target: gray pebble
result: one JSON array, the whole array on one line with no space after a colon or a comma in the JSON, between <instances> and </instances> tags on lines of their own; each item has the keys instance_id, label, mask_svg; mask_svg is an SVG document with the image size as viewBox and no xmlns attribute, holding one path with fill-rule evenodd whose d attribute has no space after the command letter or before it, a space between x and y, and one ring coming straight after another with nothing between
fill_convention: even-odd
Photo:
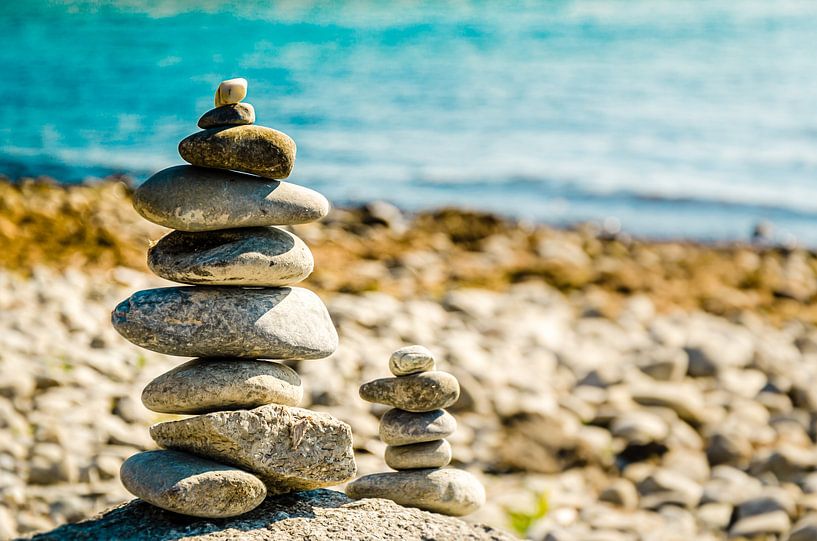
<instances>
[{"instance_id":1,"label":"gray pebble","mask_svg":"<svg viewBox=\"0 0 817 541\"><path fill-rule=\"evenodd\" d=\"M400 446L387 446L384 457L387 465L396 470L404 470L430 468L440 468L449 464L452 458L452 448L446 439Z\"/></svg>"},{"instance_id":2,"label":"gray pebble","mask_svg":"<svg viewBox=\"0 0 817 541\"><path fill-rule=\"evenodd\" d=\"M198 127L204 129L224 127L254 124L256 117L254 108L250 103L241 102L234 104L230 104L214 108L208 111L201 116L197 123Z\"/></svg>"},{"instance_id":3,"label":"gray pebble","mask_svg":"<svg viewBox=\"0 0 817 541\"><path fill-rule=\"evenodd\" d=\"M459 397L460 391L457 379L449 373L440 371L432 371L406 376L377 379L363 384L359 390L360 397L369 402L383 404L411 412L425 412L448 407L455 403Z\"/></svg>"},{"instance_id":4,"label":"gray pebble","mask_svg":"<svg viewBox=\"0 0 817 541\"><path fill-rule=\"evenodd\" d=\"M432 441L445 438L453 434L457 427L456 419L444 410L437 410L421 413L413 413L398 409L389 409L381 419L379 433L381 440L388 445L404 445Z\"/></svg>"},{"instance_id":5,"label":"gray pebble","mask_svg":"<svg viewBox=\"0 0 817 541\"><path fill-rule=\"evenodd\" d=\"M425 347L418 345L413 345L402 348L394 352L391 356L389 362L389 367L392 373L396 376L402 376L435 369L435 361L431 352Z\"/></svg>"}]
</instances>

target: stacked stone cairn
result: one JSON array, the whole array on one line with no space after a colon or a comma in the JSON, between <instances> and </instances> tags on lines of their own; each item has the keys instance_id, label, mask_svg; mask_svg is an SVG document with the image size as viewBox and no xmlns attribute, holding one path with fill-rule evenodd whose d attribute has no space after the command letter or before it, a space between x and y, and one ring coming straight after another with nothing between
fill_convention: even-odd
<instances>
[{"instance_id":1,"label":"stacked stone cairn","mask_svg":"<svg viewBox=\"0 0 817 541\"><path fill-rule=\"evenodd\" d=\"M320 219L328 213L330 203L318 192L279 180L288 177L295 161L296 145L285 133L255 125L254 107L242 102L248 86L244 78L221 82L215 97L216 108L204 114L197 124L204 129L180 141L179 152L190 165L172 167L157 173L140 186L133 197L136 210L149 221L174 229L148 249L148 265L158 276L187 285L139 291L116 306L111 319L118 332L136 345L172 356L197 357L152 380L143 391L142 402L154 412L192 416L153 425L149 433L161 449L142 452L125 461L120 471L123 484L131 493L163 509L188 515L212 518L236 516L254 509L269 495L335 485L351 479L356 472L350 426L329 415L298 408L303 393L299 377L291 368L271 360L304 360L325 358L335 351L339 339L323 302L310 290L289 286L306 278L313 270L313 257L304 243L295 235L274 226L300 224Z\"/></svg>"},{"instance_id":2,"label":"stacked stone cairn","mask_svg":"<svg viewBox=\"0 0 817 541\"><path fill-rule=\"evenodd\" d=\"M457 427L456 419L443 409L454 404L459 399L460 389L457 379L450 373L435 370L435 361L430 351L423 346L409 346L393 353L388 364L394 377L378 379L364 384L360 387L360 397L367 401L392 407L381 418L379 434L382 441L387 444L385 459L387 465L397 471L373 474L360 477L347 485L346 494L353 498L384 498L392 500L401 505L457 516L465 515L475 511L485 503L485 492L480 482L468 472L452 468L442 469L452 460L452 449L446 438L454 433Z\"/></svg>"}]
</instances>

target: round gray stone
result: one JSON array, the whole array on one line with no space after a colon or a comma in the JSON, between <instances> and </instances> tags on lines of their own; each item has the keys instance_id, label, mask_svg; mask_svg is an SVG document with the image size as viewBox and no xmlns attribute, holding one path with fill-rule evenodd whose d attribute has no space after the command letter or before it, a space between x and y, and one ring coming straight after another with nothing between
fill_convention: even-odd
<instances>
[{"instance_id":1,"label":"round gray stone","mask_svg":"<svg viewBox=\"0 0 817 541\"><path fill-rule=\"evenodd\" d=\"M404 506L413 507L454 516L460 516L472 513L485 504L485 492L481 483L473 476L467 472L455 469L423 469L410 471L377 473L358 478L347 485L346 494L353 499L372 498L386 498Z\"/></svg>"},{"instance_id":2,"label":"round gray stone","mask_svg":"<svg viewBox=\"0 0 817 541\"><path fill-rule=\"evenodd\" d=\"M456 419L444 410L436 410L428 412L418 413L409 412L399 409L390 409L381 418L379 431L380 439L388 445L397 446L432 441L445 438L453 434L457 426Z\"/></svg>"},{"instance_id":3,"label":"round gray stone","mask_svg":"<svg viewBox=\"0 0 817 541\"><path fill-rule=\"evenodd\" d=\"M124 337L136 345L164 354L193 357L215 357L230 356L246 358L293 359L319 359L331 355L337 348L338 336L325 306L318 296L306 289L293 287L250 289L220 286L186 286L153 289L136 292L117 306L112 314L113 327Z\"/></svg>"},{"instance_id":4,"label":"round gray stone","mask_svg":"<svg viewBox=\"0 0 817 541\"><path fill-rule=\"evenodd\" d=\"M254 107L248 103L241 102L239 103L226 105L209 110L198 120L198 127L204 129L253 124L256 117Z\"/></svg>"},{"instance_id":5,"label":"round gray stone","mask_svg":"<svg viewBox=\"0 0 817 541\"><path fill-rule=\"evenodd\" d=\"M313 190L290 183L270 180L235 172L189 166L184 165L167 168L154 174L137 189L133 197L134 208L147 220L169 228L185 231L207 231L243 227L301 224L316 221L329 213L329 203L324 196Z\"/></svg>"},{"instance_id":6,"label":"round gray stone","mask_svg":"<svg viewBox=\"0 0 817 541\"><path fill-rule=\"evenodd\" d=\"M425 347L418 345L412 345L396 350L391 356L389 362L389 367L392 373L396 376L402 376L435 369L435 361L431 352Z\"/></svg>"},{"instance_id":7,"label":"round gray stone","mask_svg":"<svg viewBox=\"0 0 817 541\"><path fill-rule=\"evenodd\" d=\"M359 394L362 399L370 402L383 404L411 412L425 412L448 407L456 402L460 394L460 388L456 377L446 372L438 371L432 371L407 376L377 379L363 384L359 390Z\"/></svg>"},{"instance_id":8,"label":"round gray stone","mask_svg":"<svg viewBox=\"0 0 817 541\"><path fill-rule=\"evenodd\" d=\"M148 265L155 274L172 281L193 284L259 286L281 286L300 282L312 272L314 265L313 257L306 244L295 235L274 227L231 229L208 232L192 232L174 231L162 238L148 250Z\"/></svg>"},{"instance_id":9,"label":"round gray stone","mask_svg":"<svg viewBox=\"0 0 817 541\"><path fill-rule=\"evenodd\" d=\"M288 177L294 165L296 156L296 144L288 135L273 129L256 125L244 125L225 128L207 129L190 135L181 141L178 148L182 158L189 163L196 166L239 171L274 179L283 179Z\"/></svg>"},{"instance_id":10,"label":"round gray stone","mask_svg":"<svg viewBox=\"0 0 817 541\"><path fill-rule=\"evenodd\" d=\"M440 468L449 464L452 458L452 448L446 439L415 444L396 446L387 446L385 452L385 461L388 466L396 470L403 470L429 468Z\"/></svg>"},{"instance_id":11,"label":"round gray stone","mask_svg":"<svg viewBox=\"0 0 817 541\"><path fill-rule=\"evenodd\" d=\"M296 372L287 366L274 362L233 358L204 358L189 361L155 378L142 391L142 402L150 410L162 413L187 414L197 414L220 410L249 409L272 403L295 406L300 403L303 393L300 379Z\"/></svg>"},{"instance_id":12,"label":"round gray stone","mask_svg":"<svg viewBox=\"0 0 817 541\"><path fill-rule=\"evenodd\" d=\"M262 503L267 493L264 483L257 477L245 471L182 452L167 450L152 450L133 455L122 464L120 472L121 480L126 489L138 497L162 509L191 516L213 518L233 517L250 511Z\"/></svg>"}]
</instances>

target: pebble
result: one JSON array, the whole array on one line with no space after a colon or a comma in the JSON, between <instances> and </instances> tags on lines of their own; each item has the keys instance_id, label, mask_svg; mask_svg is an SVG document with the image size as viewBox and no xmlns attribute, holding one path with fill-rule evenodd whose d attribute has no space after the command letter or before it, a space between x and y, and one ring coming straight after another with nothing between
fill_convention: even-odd
<instances>
[{"instance_id":1,"label":"pebble","mask_svg":"<svg viewBox=\"0 0 817 541\"><path fill-rule=\"evenodd\" d=\"M221 82L216 91L214 101L215 106L219 107L231 104L237 104L246 97L247 93L248 83L246 79L242 78L233 78Z\"/></svg>"},{"instance_id":2,"label":"pebble","mask_svg":"<svg viewBox=\"0 0 817 541\"><path fill-rule=\"evenodd\" d=\"M267 493L264 483L251 473L192 455L170 450L152 450L133 455L123 463L120 472L121 480L126 489L138 497L156 506L169 511L198 517L217 518L237 516L252 510L263 502Z\"/></svg>"},{"instance_id":3,"label":"pebble","mask_svg":"<svg viewBox=\"0 0 817 541\"><path fill-rule=\"evenodd\" d=\"M204 130L191 134L180 142L178 147L181 157L189 163L196 166L239 171L273 179L283 179L288 177L294 166L296 155L296 144L288 135L273 129L253 124L223 128L216 128Z\"/></svg>"},{"instance_id":4,"label":"pebble","mask_svg":"<svg viewBox=\"0 0 817 541\"><path fill-rule=\"evenodd\" d=\"M454 469L424 469L409 471L377 473L361 477L349 483L346 488L346 494L353 499L372 498L386 498L402 505L455 516L467 515L475 511L485 503L485 492L480 482L468 472Z\"/></svg>"},{"instance_id":5,"label":"pebble","mask_svg":"<svg viewBox=\"0 0 817 541\"><path fill-rule=\"evenodd\" d=\"M314 265L313 256L304 242L295 235L274 227L233 229L208 232L192 232L174 231L165 236L148 250L148 265L155 274L172 281L190 284L247 286L265 286L269 287L289 285L302 281L312 272Z\"/></svg>"},{"instance_id":6,"label":"pebble","mask_svg":"<svg viewBox=\"0 0 817 541\"><path fill-rule=\"evenodd\" d=\"M387 446L384 457L387 465L396 470L403 470L429 468L441 468L449 464L452 458L452 448L446 439L435 441L397 446Z\"/></svg>"},{"instance_id":7,"label":"pebble","mask_svg":"<svg viewBox=\"0 0 817 541\"><path fill-rule=\"evenodd\" d=\"M456 419L444 410L437 410L421 413L414 413L395 408L387 411L381 419L379 433L381 440L388 445L397 446L432 441L445 438L453 434L457 427Z\"/></svg>"},{"instance_id":8,"label":"pebble","mask_svg":"<svg viewBox=\"0 0 817 541\"><path fill-rule=\"evenodd\" d=\"M256 117L254 107L248 103L235 103L216 107L208 111L201 116L197 124L199 128L205 129L253 124Z\"/></svg>"},{"instance_id":9,"label":"pebble","mask_svg":"<svg viewBox=\"0 0 817 541\"><path fill-rule=\"evenodd\" d=\"M232 356L248 358L292 359L321 359L333 353L339 344L336 330L321 299L311 291L301 288L281 288L247 289L218 286L191 286L151 289L136 292L117 306L112 315L113 326L121 335L138 346L164 354L193 357Z\"/></svg>"},{"instance_id":10,"label":"pebble","mask_svg":"<svg viewBox=\"0 0 817 541\"><path fill-rule=\"evenodd\" d=\"M425 412L445 408L454 404L460 396L460 388L456 377L446 372L438 371L432 371L406 376L376 379L360 386L359 393L361 398L366 401L390 406L412 412Z\"/></svg>"},{"instance_id":11,"label":"pebble","mask_svg":"<svg viewBox=\"0 0 817 541\"><path fill-rule=\"evenodd\" d=\"M389 359L389 367L392 373L396 376L403 376L426 371L434 370L435 366L435 361L431 352L423 346L417 345L407 346L394 352Z\"/></svg>"},{"instance_id":12,"label":"pebble","mask_svg":"<svg viewBox=\"0 0 817 541\"><path fill-rule=\"evenodd\" d=\"M136 211L149 221L170 228L185 231L208 231L244 227L303 224L319 220L328 214L330 206L328 200L318 192L290 183L263 179L241 173L183 165L168 168L154 174L135 191L132 202Z\"/></svg>"},{"instance_id":13,"label":"pebble","mask_svg":"<svg viewBox=\"0 0 817 541\"><path fill-rule=\"evenodd\" d=\"M633 483L626 479L618 478L608 485L599 495L599 501L606 502L621 508L628 510L632 510L638 507L638 493Z\"/></svg>"},{"instance_id":14,"label":"pebble","mask_svg":"<svg viewBox=\"0 0 817 541\"><path fill-rule=\"evenodd\" d=\"M297 407L302 398L303 390L298 374L287 366L273 362L232 358L204 358L189 361L155 378L142 391L142 403L150 410L161 413L190 414L205 413L222 409L248 409L272 403Z\"/></svg>"},{"instance_id":15,"label":"pebble","mask_svg":"<svg viewBox=\"0 0 817 541\"><path fill-rule=\"evenodd\" d=\"M752 515L738 520L734 523L729 531L731 537L743 537L752 538L763 535L782 535L789 531L791 524L789 517L784 511L779 510L757 515Z\"/></svg>"},{"instance_id":16,"label":"pebble","mask_svg":"<svg viewBox=\"0 0 817 541\"><path fill-rule=\"evenodd\" d=\"M328 414L299 408L270 404L250 410L220 411L150 426L150 435L159 446L188 452L247 470L257 475L265 482L269 495L306 490L339 484L349 480L356 472L350 426Z\"/></svg>"}]
</instances>

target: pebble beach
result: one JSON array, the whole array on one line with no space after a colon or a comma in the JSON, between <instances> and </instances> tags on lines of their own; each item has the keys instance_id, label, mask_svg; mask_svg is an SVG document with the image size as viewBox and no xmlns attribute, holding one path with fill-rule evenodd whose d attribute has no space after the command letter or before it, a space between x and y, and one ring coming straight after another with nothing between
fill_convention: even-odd
<instances>
[{"instance_id":1,"label":"pebble beach","mask_svg":"<svg viewBox=\"0 0 817 541\"><path fill-rule=\"evenodd\" d=\"M453 466L474 474L486 488L487 505L468 518L536 540L807 539L817 538L817 389L816 258L812 252L794 247L643 241L592 224L561 230L456 208L409 214L379 201L359 208L334 209L322 222L290 227L314 252L315 272L302 284L324 298L341 341L338 350L327 360L286 362L300 374L304 389L301 407L328 412L351 425L359 475L387 471L377 423L387 408L361 400L356 389L364 382L388 376L388 357L399 347L422 343L436 355L437 366L458 378L462 396L450 409L459 427L450 437ZM0 459L0 539L12 538L80 520L130 498L117 474L122 461L139 451L156 448L146 429L152 424L181 417L151 412L140 401L141 388L180 360L141 349L123 339L110 324L110 310L135 290L172 285L148 272L144 251L169 230L142 220L131 207L131 188L124 178L67 187L41 179L0 183Z\"/></svg>"}]
</instances>

